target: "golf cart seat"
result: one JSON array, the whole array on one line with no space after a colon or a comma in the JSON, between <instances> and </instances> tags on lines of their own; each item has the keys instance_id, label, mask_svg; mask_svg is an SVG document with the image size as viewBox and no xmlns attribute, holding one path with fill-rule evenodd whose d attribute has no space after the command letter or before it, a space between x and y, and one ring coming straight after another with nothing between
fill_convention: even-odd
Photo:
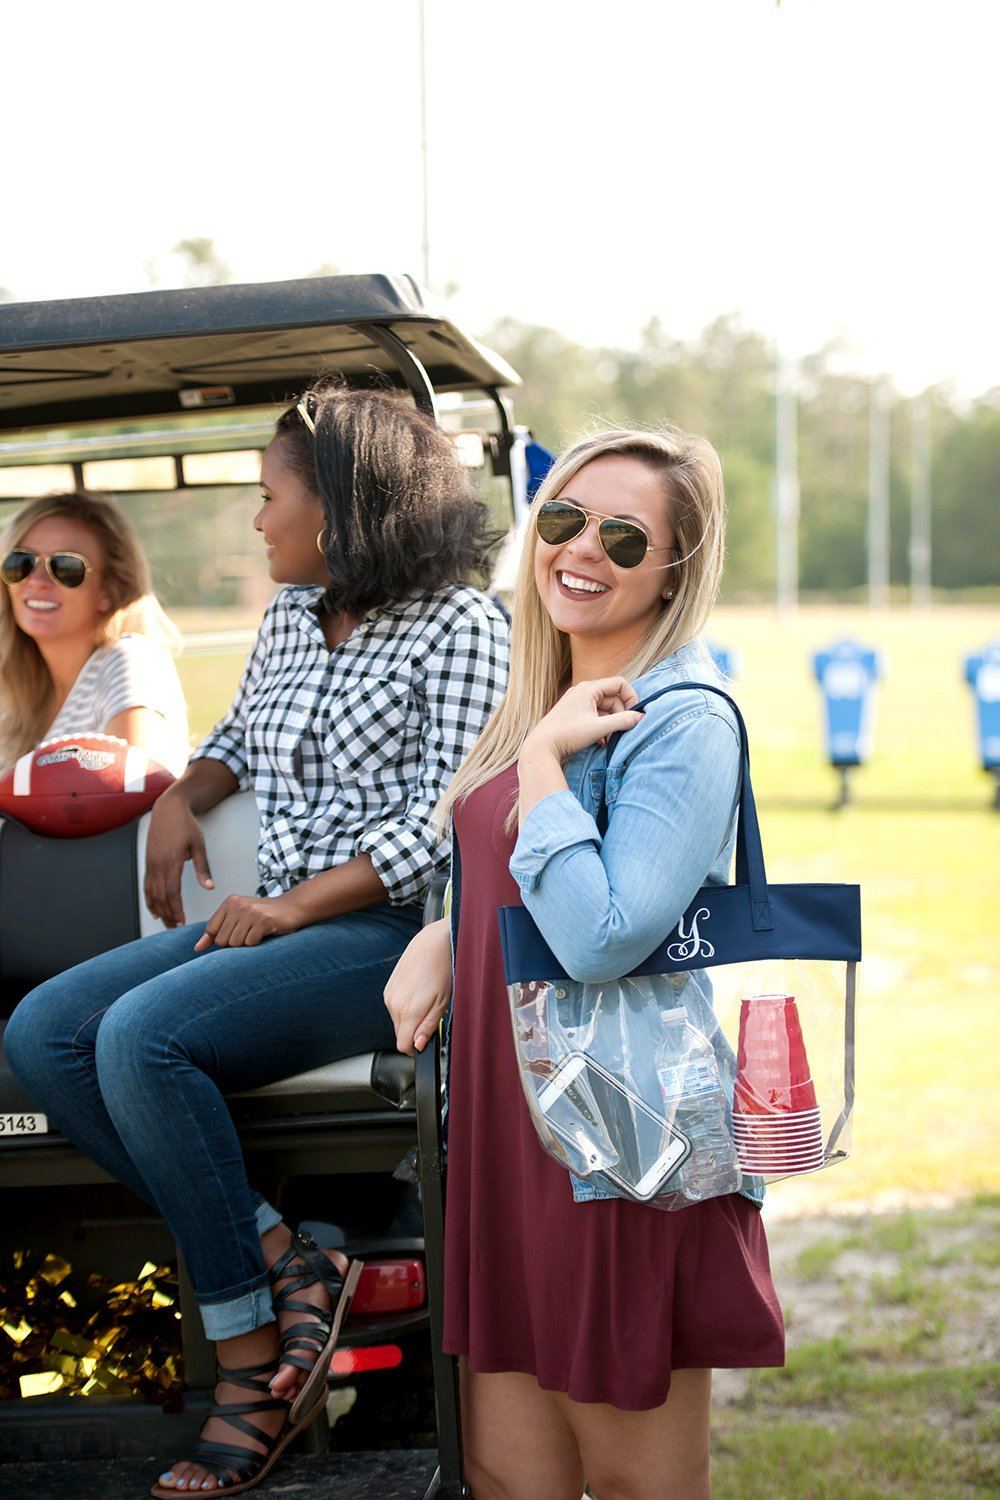
<instances>
[{"instance_id":1,"label":"golf cart seat","mask_svg":"<svg viewBox=\"0 0 1000 1500\"><path fill-rule=\"evenodd\" d=\"M148 912L141 895L150 814L125 827L84 840L43 839L10 820L0 820L0 1007L6 1018L27 990L90 956L163 929ZM412 1121L399 1133L413 1087L412 1060L386 1050L340 1060L232 1097L230 1102L237 1124L252 1150L288 1150L290 1129L318 1150L329 1128L345 1127L355 1147L367 1136L374 1171L395 1163L412 1133ZM44 1180L61 1181L57 1161L65 1163L68 1181L105 1180L99 1168L86 1162L54 1128L49 1128L4 1061L0 1054L0 1184L37 1181L36 1171L45 1161ZM256 887L257 807L250 792L232 795L200 820L216 888L204 890L187 864L181 887L186 919L204 921L227 894L251 894ZM440 900L440 882L432 899Z\"/></svg>"}]
</instances>

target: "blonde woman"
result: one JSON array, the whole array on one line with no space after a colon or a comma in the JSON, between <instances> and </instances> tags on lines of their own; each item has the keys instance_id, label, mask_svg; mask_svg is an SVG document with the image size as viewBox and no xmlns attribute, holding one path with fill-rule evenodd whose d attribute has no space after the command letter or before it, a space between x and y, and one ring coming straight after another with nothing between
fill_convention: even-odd
<instances>
[{"instance_id":1,"label":"blonde woman","mask_svg":"<svg viewBox=\"0 0 1000 1500\"><path fill-rule=\"evenodd\" d=\"M570 1176L539 1145L520 1086L502 969L496 909L522 902L568 975L594 982L628 973L662 941L702 884L727 882L734 842L739 758L735 718L717 695L696 690L666 693L641 714L633 706L667 683L716 679L698 635L716 598L724 552L724 503L720 462L710 443L683 433L611 430L578 442L557 462L539 492L517 582L509 689L500 707L452 782L440 811L454 820L454 987L448 925L436 923L414 937L385 991L401 1051L423 1047L454 992L450 1056L449 1168L446 1235L445 1349L460 1356L463 1418L470 1481L477 1500L578 1500L586 1483L601 1500L701 1500L709 1495L709 1411L712 1367L781 1365L785 1337L754 1188L666 1213ZM610 823L602 840L594 817L607 736L623 730L607 769Z\"/></svg>"},{"instance_id":2,"label":"blonde woman","mask_svg":"<svg viewBox=\"0 0 1000 1500\"><path fill-rule=\"evenodd\" d=\"M42 741L90 732L116 736L143 748L178 776L189 756L186 705L174 662L180 638L152 592L148 565L132 526L113 501L81 491L39 498L26 504L7 522L0 541L0 699L0 766L5 767Z\"/></svg>"}]
</instances>

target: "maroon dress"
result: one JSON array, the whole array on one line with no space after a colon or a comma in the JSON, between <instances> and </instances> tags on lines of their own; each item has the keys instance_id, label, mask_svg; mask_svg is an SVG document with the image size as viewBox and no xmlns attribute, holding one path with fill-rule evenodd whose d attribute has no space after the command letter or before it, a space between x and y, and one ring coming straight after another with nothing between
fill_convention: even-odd
<instances>
[{"instance_id":1,"label":"maroon dress","mask_svg":"<svg viewBox=\"0 0 1000 1500\"><path fill-rule=\"evenodd\" d=\"M496 908L520 903L520 892L508 868L515 840L503 827L517 784L513 767L473 793L457 810L455 825L462 858L461 899L451 1046L446 1229L444 1349L467 1356L471 1370L484 1373L521 1372L533 1375L543 1389L565 1392L575 1401L607 1403L625 1410L655 1409L667 1398L673 1368L780 1366L784 1361L784 1330L759 1209L736 1193L670 1213L618 1198L575 1204L569 1173L545 1153L536 1136L520 1084L503 973Z\"/></svg>"}]
</instances>

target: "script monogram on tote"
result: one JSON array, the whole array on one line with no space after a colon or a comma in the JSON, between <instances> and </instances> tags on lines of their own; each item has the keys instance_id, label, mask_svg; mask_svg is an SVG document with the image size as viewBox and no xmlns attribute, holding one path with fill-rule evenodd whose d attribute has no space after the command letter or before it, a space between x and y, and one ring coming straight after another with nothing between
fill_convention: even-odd
<instances>
[{"instance_id":1,"label":"script monogram on tote","mask_svg":"<svg viewBox=\"0 0 1000 1500\"><path fill-rule=\"evenodd\" d=\"M688 962L701 955L710 958L715 955L715 948L709 940L700 935L698 924L700 920L708 920L711 914L708 908L702 906L691 916L690 929L685 933L683 916L679 921L676 929L679 941L668 946L667 955L671 961Z\"/></svg>"}]
</instances>

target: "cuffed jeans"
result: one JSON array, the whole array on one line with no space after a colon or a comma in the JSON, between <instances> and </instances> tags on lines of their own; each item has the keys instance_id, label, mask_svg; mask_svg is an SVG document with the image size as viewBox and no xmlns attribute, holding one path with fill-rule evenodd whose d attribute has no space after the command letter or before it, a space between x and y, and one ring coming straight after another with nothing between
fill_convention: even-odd
<instances>
[{"instance_id":1,"label":"cuffed jeans","mask_svg":"<svg viewBox=\"0 0 1000 1500\"><path fill-rule=\"evenodd\" d=\"M158 933L98 956L40 985L21 1001L7 1026L2 1044L10 1067L36 1104L81 1151L160 1211L182 1252L210 1339L235 1338L275 1319L259 1237L281 1220L277 1212L251 1189L234 1125L222 1093L251 1089L342 1058L395 1044L382 992L396 960L421 924L420 910L381 904L248 947L193 952L204 923Z\"/></svg>"}]
</instances>

